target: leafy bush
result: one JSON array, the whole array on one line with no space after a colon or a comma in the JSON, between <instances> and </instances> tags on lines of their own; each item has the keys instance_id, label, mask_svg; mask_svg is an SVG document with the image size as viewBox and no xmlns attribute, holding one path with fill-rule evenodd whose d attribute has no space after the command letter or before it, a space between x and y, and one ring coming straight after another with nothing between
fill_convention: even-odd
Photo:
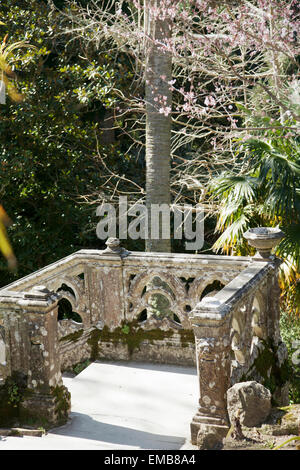
<instances>
[{"instance_id":1,"label":"leafy bush","mask_svg":"<svg viewBox=\"0 0 300 470\"><path fill-rule=\"evenodd\" d=\"M222 233L212 248L228 253L241 255L254 254L242 235L251 227L265 226L274 227L279 225L285 234L284 238L276 248L275 254L284 260L280 272L280 282L286 309L293 310L299 310L300 304L300 174L300 149L297 123L293 120L287 120L281 128L279 122L264 117L265 125L279 127L276 129L269 129L257 131L257 135L246 140L237 141L236 151L238 156L244 163L244 170L238 174L235 169L212 180L211 188L212 196L219 204L218 220L216 230Z\"/></svg>"},{"instance_id":2,"label":"leafy bush","mask_svg":"<svg viewBox=\"0 0 300 470\"><path fill-rule=\"evenodd\" d=\"M116 99L112 92L113 83L122 83L118 88L126 87L129 72L120 56L112 57L99 50L88 50L89 60L82 59L82 44L60 34L58 22L50 2L33 0L2 0L0 6L0 18L4 24L0 24L0 39L8 34L7 45L25 40L35 48L15 49L12 64L16 79L16 89L25 98L17 104L8 97L6 104L0 106L0 200L13 224L9 227L8 234L18 262L18 273L8 274L5 260L0 260L0 287L75 251L82 248L103 248L95 233L96 224L95 207L83 203L81 196L92 193L105 197L107 193L106 170L97 157L97 150L110 169L123 174L131 170L134 166L123 148L122 140L117 136L109 142L104 139L102 127L106 111L113 106Z\"/></svg>"},{"instance_id":3,"label":"leafy bush","mask_svg":"<svg viewBox=\"0 0 300 470\"><path fill-rule=\"evenodd\" d=\"M287 347L288 351L288 357L290 368L292 372L290 378L290 404L300 403L300 316L293 314L282 311L280 320L281 336ZM297 350L299 350L299 354L298 355ZM296 345L298 341L298 346Z\"/></svg>"}]
</instances>

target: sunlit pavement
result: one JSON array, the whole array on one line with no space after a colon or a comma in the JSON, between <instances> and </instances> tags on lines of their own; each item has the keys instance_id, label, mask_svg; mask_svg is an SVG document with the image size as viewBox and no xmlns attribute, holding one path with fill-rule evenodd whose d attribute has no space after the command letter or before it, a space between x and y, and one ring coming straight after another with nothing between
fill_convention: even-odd
<instances>
[{"instance_id":1,"label":"sunlit pavement","mask_svg":"<svg viewBox=\"0 0 300 470\"><path fill-rule=\"evenodd\" d=\"M72 409L69 422L64 426L54 429L42 437L0 437L0 450L70 450L106 450L115 449L124 450L129 449L136 450L140 449L167 450L189 449L190 423L197 409L198 395L198 388L196 368L187 367L121 362L95 362L74 378L64 377L64 383L72 394Z\"/></svg>"}]
</instances>

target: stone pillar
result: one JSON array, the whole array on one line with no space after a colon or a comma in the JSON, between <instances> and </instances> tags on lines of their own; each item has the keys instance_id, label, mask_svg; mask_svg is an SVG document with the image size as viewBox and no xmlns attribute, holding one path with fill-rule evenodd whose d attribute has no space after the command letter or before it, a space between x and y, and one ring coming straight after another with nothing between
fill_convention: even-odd
<instances>
[{"instance_id":1,"label":"stone pillar","mask_svg":"<svg viewBox=\"0 0 300 470\"><path fill-rule=\"evenodd\" d=\"M101 252L99 259L90 269L89 287L90 293L91 315L93 324L101 323L112 330L121 325L121 321L125 319L123 276L123 264L122 259L130 254L127 250L120 246L120 240L116 238L108 238L106 243L107 248Z\"/></svg>"},{"instance_id":2,"label":"stone pillar","mask_svg":"<svg viewBox=\"0 0 300 470\"><path fill-rule=\"evenodd\" d=\"M92 283L89 288L91 292L90 296L93 300L91 303L91 307L93 324L100 322L112 330L120 325L124 317L123 281L123 271L121 259L116 255L111 255L99 260L99 263L92 268L90 276Z\"/></svg>"},{"instance_id":3,"label":"stone pillar","mask_svg":"<svg viewBox=\"0 0 300 470\"><path fill-rule=\"evenodd\" d=\"M57 304L60 296L42 286L38 286L29 292L16 293L12 292L1 293L0 308L8 311L7 320L9 324L10 348L10 361L11 377L17 377L20 381L18 385L20 400L18 404L18 419L21 425L25 423L44 426L46 428L66 422L70 409L70 394L62 382L57 331Z\"/></svg>"},{"instance_id":4,"label":"stone pillar","mask_svg":"<svg viewBox=\"0 0 300 470\"><path fill-rule=\"evenodd\" d=\"M219 309L218 302L211 302L209 300L200 302L190 314L190 319L195 335L197 369L200 389L199 406L198 410L191 423L191 441L193 445L198 445L200 449L212 449L219 445L229 430L229 425L227 410L227 399L226 394L227 390L230 386L230 368L231 364L230 349L230 312Z\"/></svg>"}]
</instances>

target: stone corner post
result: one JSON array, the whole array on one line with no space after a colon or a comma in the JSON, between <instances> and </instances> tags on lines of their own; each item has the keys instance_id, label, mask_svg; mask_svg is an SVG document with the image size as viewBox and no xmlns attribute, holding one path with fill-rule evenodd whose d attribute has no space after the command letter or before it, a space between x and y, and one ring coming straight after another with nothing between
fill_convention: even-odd
<instances>
[{"instance_id":1,"label":"stone corner post","mask_svg":"<svg viewBox=\"0 0 300 470\"><path fill-rule=\"evenodd\" d=\"M19 386L18 420L20 424L42 425L47 428L66 422L70 409L70 394L63 384L60 367L59 348L57 332L57 304L60 296L42 286L37 286L29 292L6 292L0 299L0 309L7 313L6 320L8 324L10 369L11 377L22 377L22 382Z\"/></svg>"},{"instance_id":2,"label":"stone corner post","mask_svg":"<svg viewBox=\"0 0 300 470\"><path fill-rule=\"evenodd\" d=\"M212 449L219 445L229 430L229 423L227 411L227 398L226 393L230 385L230 372L231 362L230 351L231 347L230 340L230 312L228 307L224 305L220 305L219 301L207 298L200 301L190 315L190 319L195 336L197 370L200 390L199 405L198 410L191 423L191 441L193 445L197 445L201 449Z\"/></svg>"}]
</instances>

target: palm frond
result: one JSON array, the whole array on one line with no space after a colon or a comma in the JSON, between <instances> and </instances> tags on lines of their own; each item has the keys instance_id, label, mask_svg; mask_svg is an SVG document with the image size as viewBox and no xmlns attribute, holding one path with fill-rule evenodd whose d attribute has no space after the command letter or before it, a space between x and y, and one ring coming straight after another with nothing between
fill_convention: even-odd
<instances>
[{"instance_id":1,"label":"palm frond","mask_svg":"<svg viewBox=\"0 0 300 470\"><path fill-rule=\"evenodd\" d=\"M225 230L217 240L212 247L215 252L221 251L224 253L229 254L236 245L240 245L244 244L243 234L249 227L249 220L247 216L243 212L239 217L234 220Z\"/></svg>"},{"instance_id":2,"label":"palm frond","mask_svg":"<svg viewBox=\"0 0 300 470\"><path fill-rule=\"evenodd\" d=\"M8 238L5 226L7 226L11 224L11 222L4 209L0 204L0 250L4 256L7 260L10 269L15 269L16 265L16 259L12 248Z\"/></svg>"},{"instance_id":3,"label":"palm frond","mask_svg":"<svg viewBox=\"0 0 300 470\"><path fill-rule=\"evenodd\" d=\"M252 202L255 196L255 190L258 183L257 178L247 175L230 175L226 174L218 177L213 180L211 184L211 188L215 196L219 197L220 196L227 198L229 197L232 201L240 201L241 199L247 202Z\"/></svg>"},{"instance_id":4,"label":"palm frond","mask_svg":"<svg viewBox=\"0 0 300 470\"><path fill-rule=\"evenodd\" d=\"M285 234L285 237L281 241L277 248L276 253L278 256L284 259L287 259L291 268L295 271L300 272L300 222L292 224L290 224L282 227Z\"/></svg>"},{"instance_id":5,"label":"palm frond","mask_svg":"<svg viewBox=\"0 0 300 470\"><path fill-rule=\"evenodd\" d=\"M243 147L250 152L256 154L254 155L260 157L265 154L269 154L272 153L273 149L271 145L262 140L253 138L251 138L243 142Z\"/></svg>"}]
</instances>

